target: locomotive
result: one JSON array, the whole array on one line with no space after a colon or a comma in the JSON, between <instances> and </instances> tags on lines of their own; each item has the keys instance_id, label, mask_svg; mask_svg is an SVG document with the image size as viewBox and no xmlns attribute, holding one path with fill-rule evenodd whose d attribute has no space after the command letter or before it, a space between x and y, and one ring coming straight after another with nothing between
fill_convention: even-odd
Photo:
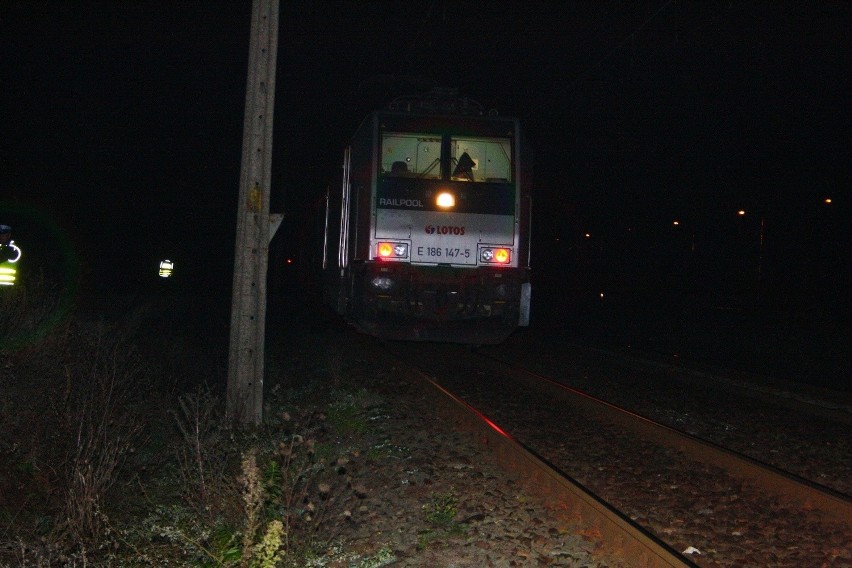
<instances>
[{"instance_id":1,"label":"locomotive","mask_svg":"<svg viewBox=\"0 0 852 568\"><path fill-rule=\"evenodd\" d=\"M517 327L529 325L531 292L530 273L531 176L532 160L517 119L500 117L470 99L457 97L456 92L435 90L424 96L400 97L386 109L371 113L363 121L344 152L341 190L326 191L322 259L324 301L362 332L384 339L491 344L503 342Z\"/></svg>"}]
</instances>

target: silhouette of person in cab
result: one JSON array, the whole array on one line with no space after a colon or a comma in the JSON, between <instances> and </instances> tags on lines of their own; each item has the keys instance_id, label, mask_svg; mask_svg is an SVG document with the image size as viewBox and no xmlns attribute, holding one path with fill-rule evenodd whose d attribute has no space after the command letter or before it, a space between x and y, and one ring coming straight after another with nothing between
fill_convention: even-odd
<instances>
[{"instance_id":1,"label":"silhouette of person in cab","mask_svg":"<svg viewBox=\"0 0 852 568\"><path fill-rule=\"evenodd\" d=\"M473 168L476 164L466 151L460 157L452 174L452 178L467 181L474 181Z\"/></svg>"}]
</instances>

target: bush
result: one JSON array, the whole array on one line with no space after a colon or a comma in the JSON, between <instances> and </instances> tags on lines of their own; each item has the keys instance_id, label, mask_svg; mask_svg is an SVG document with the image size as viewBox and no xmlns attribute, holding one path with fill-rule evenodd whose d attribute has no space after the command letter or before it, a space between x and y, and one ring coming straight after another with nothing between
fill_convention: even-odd
<instances>
[{"instance_id":1,"label":"bush","mask_svg":"<svg viewBox=\"0 0 852 568\"><path fill-rule=\"evenodd\" d=\"M19 494L20 499L0 501L0 508L9 520L6 534L15 534L20 542L42 542L56 554L68 556L85 549L95 549L107 542L109 497L122 472L125 461L140 441L142 426L134 397L138 383L145 380L145 368L133 355L132 350L102 326L76 322L67 324L40 342L7 357L7 380L0 424L7 436L0 458L0 477L4 494Z\"/></svg>"},{"instance_id":2,"label":"bush","mask_svg":"<svg viewBox=\"0 0 852 568\"><path fill-rule=\"evenodd\" d=\"M273 389L265 426L249 431L233 430L223 416L224 395L204 381L216 372L196 364L195 375L172 376L166 370L180 368L169 356L205 362L196 352L181 350L159 354L137 349L139 338L156 338L159 345L169 343L169 337L121 322L87 321L81 317L56 319L59 302L51 299L51 288L45 285L35 297L30 289L3 298L22 331L14 351L7 348L0 371L0 427L6 436L0 438L0 566L304 566L327 557L363 492L353 486L349 473L356 452L339 443L340 439L368 430L367 410L379 403L369 393L346 388L346 374L339 356L331 354L324 377L309 382L310 393L289 389L286 395ZM392 555L387 551L369 561L376 566L389 562ZM340 389L329 393L326 387L331 376ZM177 385L194 385L181 395ZM161 323L154 313L144 321ZM46 330L36 340L35 329Z\"/></svg>"}]
</instances>

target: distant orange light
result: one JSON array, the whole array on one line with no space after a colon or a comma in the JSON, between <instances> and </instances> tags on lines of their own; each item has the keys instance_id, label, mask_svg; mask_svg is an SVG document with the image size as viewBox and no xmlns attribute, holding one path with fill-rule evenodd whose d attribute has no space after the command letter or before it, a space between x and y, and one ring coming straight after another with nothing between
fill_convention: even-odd
<instances>
[{"instance_id":1,"label":"distant orange light","mask_svg":"<svg viewBox=\"0 0 852 568\"><path fill-rule=\"evenodd\" d=\"M681 223L677 220L675 220L674 222L673 220L673 225L676 226L677 226Z\"/></svg>"},{"instance_id":2,"label":"distant orange light","mask_svg":"<svg viewBox=\"0 0 852 568\"><path fill-rule=\"evenodd\" d=\"M825 200L824 198L824 203L829 204L833 203L831 198L826 198Z\"/></svg>"},{"instance_id":3,"label":"distant orange light","mask_svg":"<svg viewBox=\"0 0 852 568\"><path fill-rule=\"evenodd\" d=\"M393 247L391 243L380 243L378 247L378 252L379 256L384 258L392 256L393 252Z\"/></svg>"},{"instance_id":4,"label":"distant orange light","mask_svg":"<svg viewBox=\"0 0 852 568\"><path fill-rule=\"evenodd\" d=\"M736 213L740 216L744 216L746 213L746 211L744 210L740 210Z\"/></svg>"}]
</instances>

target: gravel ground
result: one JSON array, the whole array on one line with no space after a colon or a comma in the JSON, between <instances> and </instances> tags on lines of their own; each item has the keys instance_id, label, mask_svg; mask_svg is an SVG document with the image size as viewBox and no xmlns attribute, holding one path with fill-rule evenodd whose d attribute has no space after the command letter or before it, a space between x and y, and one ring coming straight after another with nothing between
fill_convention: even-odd
<instances>
[{"instance_id":1,"label":"gravel ground","mask_svg":"<svg viewBox=\"0 0 852 568\"><path fill-rule=\"evenodd\" d=\"M317 334L321 349L338 349L348 374L382 395L385 416L372 440L363 440L361 444L392 445L406 451L388 460L361 462L357 478L368 487L362 508L364 514L341 536L366 559L384 548L393 552L394 566L614 566L614 559L594 558L595 534L567 523L520 490L512 476L495 467L486 452L464 434L447 429L424 410L424 403L391 366L379 359L365 360L362 351L345 351L359 344L359 337L340 332ZM701 566L848 566L852 561L848 527L827 528L809 515L799 515L782 529L759 521L768 510L777 518L794 515L770 501L756 501L751 511L740 506L751 490L735 480L720 482L719 471L690 470L690 483L708 490L702 497L684 497L687 487L681 470L664 467L649 475L646 464L670 463L672 455L655 455L659 448L646 448L644 454L615 431L602 436L615 445L626 444L622 449L602 449L599 453L642 454L638 465L625 462L611 468L611 456L597 456L587 448L570 448L583 424L561 416L563 432L558 442L540 425L541 416L529 416L528 430L539 434L530 442L544 454L573 451L576 470L564 469L629 513L639 523L652 528L679 550L698 549L689 559ZM485 353L511 358L680 429L733 448L843 492L849 492L850 443L846 425L780 407L759 393L743 397L665 367L652 365L642 371L618 357L540 342L520 334L501 346L482 349ZM457 511L450 525L438 526L427 518L436 503L449 497L457 500ZM415 350L443 357L459 346L405 344ZM716 542L706 540L708 524L726 536ZM594 467L594 462L575 459L578 451L608 464Z\"/></svg>"},{"instance_id":2,"label":"gravel ground","mask_svg":"<svg viewBox=\"0 0 852 568\"><path fill-rule=\"evenodd\" d=\"M596 531L576 526L523 490L516 479L495 465L487 451L473 442L473 438L435 419L425 402L392 365L360 348L366 338L335 327L311 330L300 317L292 317L292 326L280 337L269 337L275 347L266 349L273 361L267 377L279 376L283 388L293 387L285 381L322 361L337 361L336 373L352 386L371 393L363 409L369 428L324 441L344 448L349 460L345 467L358 499L338 527L337 542L314 566L366 568L381 566L441 567L618 566L618 561L599 555ZM852 455L848 424L829 421L760 401L761 395L744 397L660 365L642 369L601 353L583 354L558 338L545 341L529 333L517 333L504 344L486 349L486 353L512 359L653 418L753 456L848 494L852 477ZM823 538L806 515L800 517L797 530L812 548L825 550L824 563L796 564L797 552L783 549L783 536L746 514L720 523L726 532L737 537L744 552L739 563L691 555L692 562L709 566L852 566L848 528ZM654 495L662 484L655 482L626 489L623 471L590 469L583 473L584 479L597 482L614 494L632 493L640 504L633 515L642 524L655 516L665 520L657 525L661 534L676 534L678 542L713 551L694 538L706 524L719 522L718 503L735 500L740 490L719 489L705 505L697 504L686 514L670 514L679 501L679 478L664 481L669 490L664 500L642 504L641 498ZM768 543L781 551L755 556L750 547ZM848 394L834 398L835 408L849 409ZM693 472L696 478L707 474L705 485L711 486L713 472ZM572 435L554 444L559 449L570 444ZM553 439L543 435L538 444L553 444ZM643 475L638 468L627 472L638 479ZM650 448L645 461L658 461ZM618 443L618 432L608 436Z\"/></svg>"},{"instance_id":3,"label":"gravel ground","mask_svg":"<svg viewBox=\"0 0 852 568\"><path fill-rule=\"evenodd\" d=\"M727 371L688 371L681 362L639 360L606 351L579 348L557 338L549 342L518 335L497 350L485 350L494 356L514 361L599 397L673 427L740 452L848 495L852 484L852 439L849 435L852 408L848 394ZM852 529L849 524L825 523L802 511L791 511L773 500L753 496L748 485L697 467L685 477L677 467L652 468L678 456L656 456L654 448L638 449L629 441L621 448L619 431L597 436L607 442L571 448L583 426L581 422L570 426L570 417L559 416L560 429L548 430L541 426L548 421L540 415L534 424L520 425L515 432L554 463L571 463L564 469L679 549L692 545L705 553L692 559L701 566L849 566L852 562ZM600 448L595 460L577 459L577 453L594 458L588 448ZM625 456L614 461L609 455Z\"/></svg>"},{"instance_id":4,"label":"gravel ground","mask_svg":"<svg viewBox=\"0 0 852 568\"><path fill-rule=\"evenodd\" d=\"M306 365L311 353L322 352L340 363L340 373L351 386L373 393L371 405L363 411L373 418L365 432L337 439L336 444L347 446L352 457L346 467L353 486L357 487L360 500L338 536L343 548L330 550L322 566L499 567L553 566L558 567L600 567L621 565L596 553L596 534L560 516L520 488L515 477L496 466L485 449L475 444L471 435L451 429L430 414L426 400L384 359L373 357L361 350L352 350L359 342L346 332L341 335L329 334L315 335L301 344L307 347L295 358L283 363L291 369Z\"/></svg>"},{"instance_id":5,"label":"gravel ground","mask_svg":"<svg viewBox=\"0 0 852 568\"><path fill-rule=\"evenodd\" d=\"M689 372L684 365L671 362L641 360L606 351L586 349L556 340L551 344L520 335L491 353L539 371L568 385L677 429L734 450L847 495L852 495L852 437L849 433L852 422L852 397L847 393L809 387L805 385L779 381L766 382L759 377L725 371L705 372Z\"/></svg>"},{"instance_id":6,"label":"gravel ground","mask_svg":"<svg viewBox=\"0 0 852 568\"><path fill-rule=\"evenodd\" d=\"M493 374L487 380L501 383L500 393L483 385L483 380L464 378L464 371L458 371L450 378L440 380L442 384L472 404L560 470L566 473L680 551L697 549L695 562L702 566L841 566L851 561L849 545L852 540L852 530L839 524L820 520L818 516L788 505L715 467L698 463L674 450L650 442L619 427L595 421L571 412L569 407Z\"/></svg>"}]
</instances>

